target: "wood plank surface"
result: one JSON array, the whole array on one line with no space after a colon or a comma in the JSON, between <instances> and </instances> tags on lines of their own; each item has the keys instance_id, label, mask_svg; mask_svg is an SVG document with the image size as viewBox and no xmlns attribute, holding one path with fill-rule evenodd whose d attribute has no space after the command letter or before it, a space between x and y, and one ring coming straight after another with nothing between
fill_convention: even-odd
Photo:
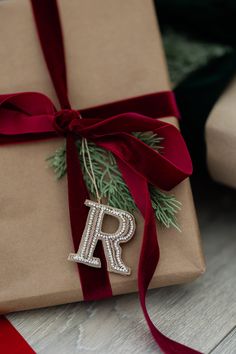
<instances>
[{"instance_id":1,"label":"wood plank surface","mask_svg":"<svg viewBox=\"0 0 236 354\"><path fill-rule=\"evenodd\" d=\"M236 327L234 327L230 333L224 338L218 344L210 353L211 354L221 354L236 353Z\"/></svg>"},{"instance_id":2,"label":"wood plank surface","mask_svg":"<svg viewBox=\"0 0 236 354\"><path fill-rule=\"evenodd\" d=\"M194 191L200 223L207 263L207 271L205 275L191 284L160 289L150 291L148 297L148 307L154 321L163 332L171 337L206 353L221 354L236 354L236 283L235 279L236 269L236 192L205 180L194 184ZM64 354L91 353L158 353L157 349L147 328L139 306L137 294L116 297L102 302L72 304L12 314L8 317L38 353L47 354L60 353Z\"/></svg>"}]
</instances>

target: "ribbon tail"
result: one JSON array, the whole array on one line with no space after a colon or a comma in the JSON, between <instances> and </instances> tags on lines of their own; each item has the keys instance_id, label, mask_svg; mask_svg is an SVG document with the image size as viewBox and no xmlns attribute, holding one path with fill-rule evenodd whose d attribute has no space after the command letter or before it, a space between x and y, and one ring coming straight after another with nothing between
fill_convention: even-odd
<instances>
[{"instance_id":1,"label":"ribbon tail","mask_svg":"<svg viewBox=\"0 0 236 354\"><path fill-rule=\"evenodd\" d=\"M67 168L68 190L69 206L71 229L75 252L77 252L82 237L84 226L85 226L88 214L88 209L84 204L85 200L90 198L86 187L81 169L76 143L73 136L69 135L67 139L66 149L67 153ZM101 268L92 268L82 264L77 263L79 272L82 290L83 292L84 300L88 301L93 300L97 300L112 296L112 291L107 270L106 261L104 251L101 243L98 243L95 252L95 256L100 258L102 266Z\"/></svg>"},{"instance_id":2,"label":"ribbon tail","mask_svg":"<svg viewBox=\"0 0 236 354\"><path fill-rule=\"evenodd\" d=\"M138 283L140 303L148 326L156 342L165 354L201 354L199 352L172 340L161 333L155 326L148 313L146 305L146 296L149 285L159 261L160 253L159 249L155 217L149 193L148 183L145 178L139 175L125 164L122 160L117 159L118 166L133 198L137 206L145 220L143 238L138 269Z\"/></svg>"},{"instance_id":3,"label":"ribbon tail","mask_svg":"<svg viewBox=\"0 0 236 354\"><path fill-rule=\"evenodd\" d=\"M36 354L36 353L25 340L21 335L14 327L4 316L0 316L0 351L1 353L10 354Z\"/></svg>"}]
</instances>

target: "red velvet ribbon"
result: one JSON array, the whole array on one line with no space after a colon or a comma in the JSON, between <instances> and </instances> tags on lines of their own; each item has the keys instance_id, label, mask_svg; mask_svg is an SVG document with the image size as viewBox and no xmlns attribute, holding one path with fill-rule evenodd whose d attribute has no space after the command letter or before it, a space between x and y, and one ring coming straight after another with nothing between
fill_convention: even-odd
<instances>
[{"instance_id":1,"label":"red velvet ribbon","mask_svg":"<svg viewBox=\"0 0 236 354\"><path fill-rule=\"evenodd\" d=\"M75 141L83 137L110 151L114 154L123 177L137 205L145 220L144 232L138 271L138 286L141 305L151 333L164 353L199 353L194 350L173 341L159 332L152 322L148 314L145 302L146 294L150 282L159 260L159 249L157 237L155 216L152 207L148 187L149 183L163 190L170 190L192 173L191 160L182 136L176 128L155 118L160 118L179 115L171 92L162 92L79 111L71 109L67 93L66 71L61 27L56 0L31 0L39 37L49 71L62 108L58 113L49 98L39 93L24 93L0 95L0 143L15 143L56 137L62 135L66 136L67 160L68 194L71 228L75 251L77 251L87 216L88 211L84 204L88 194L83 178ZM80 279L85 300L95 300L113 295L107 271L103 249L100 244L96 249L97 255L102 261L102 268L97 269L78 264ZM156 152L136 138L130 133L152 131L163 137L164 155Z\"/></svg>"},{"instance_id":2,"label":"red velvet ribbon","mask_svg":"<svg viewBox=\"0 0 236 354\"><path fill-rule=\"evenodd\" d=\"M3 354L34 354L35 352L20 334L6 318L2 316L0 316L0 353Z\"/></svg>"}]
</instances>

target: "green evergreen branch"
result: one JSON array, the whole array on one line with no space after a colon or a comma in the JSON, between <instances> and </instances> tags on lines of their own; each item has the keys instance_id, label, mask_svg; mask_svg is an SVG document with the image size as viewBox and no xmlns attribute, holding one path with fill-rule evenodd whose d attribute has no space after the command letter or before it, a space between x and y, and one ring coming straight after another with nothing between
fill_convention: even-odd
<instances>
[{"instance_id":1,"label":"green evergreen branch","mask_svg":"<svg viewBox=\"0 0 236 354\"><path fill-rule=\"evenodd\" d=\"M231 47L223 44L214 43L208 42L193 38L187 35L182 32L173 30L171 27L165 26L163 34L163 42L165 51L167 58L168 68L170 73L171 81L175 84L179 83L190 73L204 65L208 63L213 58L219 57L228 52L231 51Z\"/></svg>"},{"instance_id":2,"label":"green evergreen branch","mask_svg":"<svg viewBox=\"0 0 236 354\"><path fill-rule=\"evenodd\" d=\"M93 166L96 181L101 197L107 200L110 206L131 212L134 212L137 208L127 186L124 181L116 163L115 157L110 152L99 147L88 140L88 146ZM156 218L161 224L168 228L173 227L180 231L176 216L181 207L181 203L172 195L163 192L152 186L150 186L150 192L153 208L155 212ZM50 165L54 170L57 179L61 179L66 173L66 149L65 145L60 148L51 156L47 159ZM163 138L152 132L140 132L138 133L133 133L133 135L152 148L158 151L162 150L161 142ZM77 146L85 182L89 191L92 196L95 196L94 186L84 168L81 152L81 140L77 140Z\"/></svg>"}]
</instances>

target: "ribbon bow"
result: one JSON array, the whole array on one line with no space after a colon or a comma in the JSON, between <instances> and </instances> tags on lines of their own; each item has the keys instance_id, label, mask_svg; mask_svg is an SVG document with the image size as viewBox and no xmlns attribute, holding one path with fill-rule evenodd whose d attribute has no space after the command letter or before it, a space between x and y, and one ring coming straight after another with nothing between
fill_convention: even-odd
<instances>
[{"instance_id":1,"label":"ribbon bow","mask_svg":"<svg viewBox=\"0 0 236 354\"><path fill-rule=\"evenodd\" d=\"M192 173L192 166L190 157L184 141L178 130L172 125L162 121L133 112L114 115L110 117L81 118L81 114L79 111L68 109L57 111L49 98L39 93L25 93L6 95L0 95L0 143L7 143L47 138L54 137L62 135L71 137L73 141L82 137L92 141L101 147L112 152L120 162L143 177L146 181L164 190L170 190ZM159 153L151 148L131 134L134 132L146 132L150 130L163 138L164 153ZM82 115L86 116L86 110L84 110ZM67 151L67 155L71 152Z\"/></svg>"},{"instance_id":2,"label":"ribbon bow","mask_svg":"<svg viewBox=\"0 0 236 354\"><path fill-rule=\"evenodd\" d=\"M141 176L148 182L164 190L170 190L192 173L192 166L190 157L184 141L180 133L175 127L168 123L133 112L119 114L109 117L99 117L82 119L80 111L69 109L57 111L50 99L39 93L26 93L28 92L10 95L0 95L0 143L6 143L54 137L61 135L72 138L73 141L82 137L92 141L101 147L112 152L116 157L119 163ZM146 132L150 130L163 138L164 153L162 154L154 150L131 134L134 132ZM67 151L68 156L71 151ZM80 199L79 203L84 203Z\"/></svg>"}]
</instances>

